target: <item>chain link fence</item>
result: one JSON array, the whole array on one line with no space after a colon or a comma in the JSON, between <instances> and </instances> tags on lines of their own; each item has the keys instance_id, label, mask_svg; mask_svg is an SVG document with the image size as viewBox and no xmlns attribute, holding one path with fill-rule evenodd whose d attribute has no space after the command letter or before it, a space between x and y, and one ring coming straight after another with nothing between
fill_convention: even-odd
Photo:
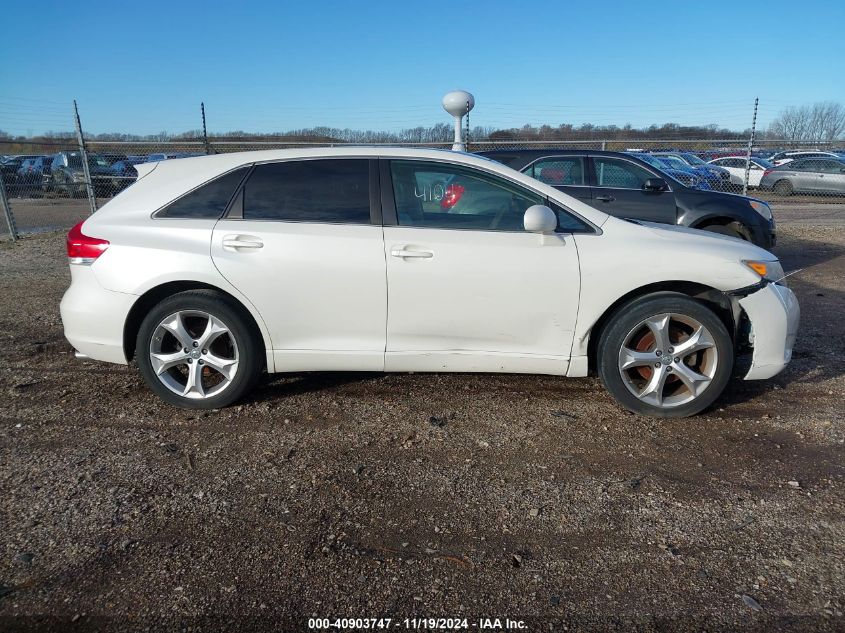
<instances>
[{"instance_id":1,"label":"chain link fence","mask_svg":"<svg viewBox=\"0 0 845 633\"><path fill-rule=\"evenodd\" d=\"M132 184L137 176L136 166L140 163L163 160L176 160L191 156L243 151L348 145L344 143L241 139L217 139L182 141L79 142L71 137L41 142L0 142L0 156L6 157L0 165L4 196L0 196L3 214L0 220L0 236L70 228ZM800 145L775 140L755 141L748 161L748 139L735 138L716 140L631 140L550 141L513 139L474 142L470 139L470 151L541 149L550 151L563 150L630 152L646 158L656 168L701 188L748 194L778 204L803 203L845 203L845 143ZM449 149L452 142L403 144L407 146Z\"/></svg>"}]
</instances>

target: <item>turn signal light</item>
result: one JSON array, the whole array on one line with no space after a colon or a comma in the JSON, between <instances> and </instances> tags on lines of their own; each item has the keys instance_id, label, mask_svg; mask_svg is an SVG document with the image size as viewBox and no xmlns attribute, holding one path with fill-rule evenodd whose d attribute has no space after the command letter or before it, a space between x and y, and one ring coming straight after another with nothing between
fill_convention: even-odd
<instances>
[{"instance_id":1,"label":"turn signal light","mask_svg":"<svg viewBox=\"0 0 845 633\"><path fill-rule=\"evenodd\" d=\"M109 244L107 240L91 237L83 234L81 229L83 222L80 222L71 229L67 236L67 254L71 264L83 264L90 265L108 248Z\"/></svg>"},{"instance_id":2,"label":"turn signal light","mask_svg":"<svg viewBox=\"0 0 845 633\"><path fill-rule=\"evenodd\" d=\"M746 265L753 270L762 277L766 277L768 273L768 267L765 262L751 261L745 261Z\"/></svg>"}]
</instances>

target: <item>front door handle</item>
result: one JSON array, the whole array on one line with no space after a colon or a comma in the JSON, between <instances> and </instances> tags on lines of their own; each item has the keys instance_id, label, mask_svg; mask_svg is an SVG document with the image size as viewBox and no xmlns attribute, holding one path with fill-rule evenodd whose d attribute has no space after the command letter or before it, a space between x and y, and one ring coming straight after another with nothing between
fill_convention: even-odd
<instances>
[{"instance_id":1,"label":"front door handle","mask_svg":"<svg viewBox=\"0 0 845 633\"><path fill-rule=\"evenodd\" d=\"M401 258L433 258L433 252L424 250L409 250L405 247L396 247L390 250L391 256Z\"/></svg>"},{"instance_id":2,"label":"front door handle","mask_svg":"<svg viewBox=\"0 0 845 633\"><path fill-rule=\"evenodd\" d=\"M608 195L603 195L601 196L597 196L595 199L599 201L606 202L611 202L615 201L615 197Z\"/></svg>"},{"instance_id":3,"label":"front door handle","mask_svg":"<svg viewBox=\"0 0 845 633\"><path fill-rule=\"evenodd\" d=\"M263 243L260 238L248 235L225 235L222 241L222 245L224 249L237 251L241 249L258 249L263 248Z\"/></svg>"}]
</instances>

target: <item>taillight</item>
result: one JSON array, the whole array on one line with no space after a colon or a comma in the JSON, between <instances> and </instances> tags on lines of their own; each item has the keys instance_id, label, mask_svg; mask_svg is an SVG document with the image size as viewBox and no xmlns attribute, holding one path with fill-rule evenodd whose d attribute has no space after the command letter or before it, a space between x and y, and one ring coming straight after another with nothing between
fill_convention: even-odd
<instances>
[{"instance_id":1,"label":"taillight","mask_svg":"<svg viewBox=\"0 0 845 633\"><path fill-rule=\"evenodd\" d=\"M764 170L762 177L764 177L770 174L773 171L770 169Z\"/></svg>"},{"instance_id":2,"label":"taillight","mask_svg":"<svg viewBox=\"0 0 845 633\"><path fill-rule=\"evenodd\" d=\"M440 207L443 209L451 209L459 202L465 190L464 186L457 184L451 184L446 188L445 193L440 203Z\"/></svg>"},{"instance_id":3,"label":"taillight","mask_svg":"<svg viewBox=\"0 0 845 633\"><path fill-rule=\"evenodd\" d=\"M71 229L67 236L67 254L71 264L83 264L90 265L109 247L109 241L88 236L82 233L81 229L83 222L80 222Z\"/></svg>"}]
</instances>

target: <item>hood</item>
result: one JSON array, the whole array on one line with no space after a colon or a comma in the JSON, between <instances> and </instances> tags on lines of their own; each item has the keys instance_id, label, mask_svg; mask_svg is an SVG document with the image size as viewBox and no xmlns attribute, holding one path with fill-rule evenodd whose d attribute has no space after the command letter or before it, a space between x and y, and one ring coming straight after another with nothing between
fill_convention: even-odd
<instances>
[{"instance_id":1,"label":"hood","mask_svg":"<svg viewBox=\"0 0 845 633\"><path fill-rule=\"evenodd\" d=\"M737 238L683 226L656 223L637 220L633 222L649 229L653 235L661 239L670 240L676 244L687 243L692 246L709 246L717 249L723 253L726 259L733 260L749 259L767 261L774 261L778 259L775 255L749 242L744 241Z\"/></svg>"}]
</instances>

